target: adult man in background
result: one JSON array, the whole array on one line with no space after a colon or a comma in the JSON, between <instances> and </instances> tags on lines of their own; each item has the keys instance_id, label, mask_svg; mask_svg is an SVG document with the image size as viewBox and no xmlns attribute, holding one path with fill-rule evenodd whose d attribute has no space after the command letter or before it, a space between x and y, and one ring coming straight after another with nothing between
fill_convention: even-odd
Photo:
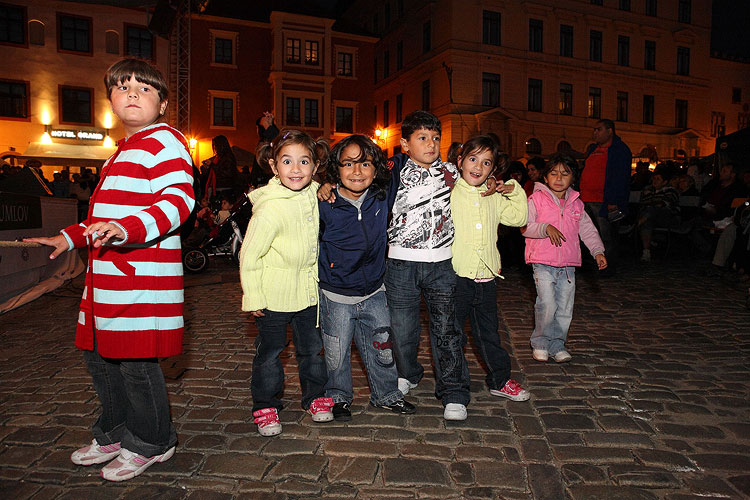
<instances>
[{"instance_id":1,"label":"adult man in background","mask_svg":"<svg viewBox=\"0 0 750 500\"><path fill-rule=\"evenodd\" d=\"M618 222L627 215L630 190L630 181L632 154L628 146L616 135L614 122L608 119L602 119L597 122L593 132L594 143L588 150L580 182L580 195L592 219L596 222L605 247L605 253L610 264L608 269L613 270L613 265L616 261L618 230Z\"/></svg>"}]
</instances>

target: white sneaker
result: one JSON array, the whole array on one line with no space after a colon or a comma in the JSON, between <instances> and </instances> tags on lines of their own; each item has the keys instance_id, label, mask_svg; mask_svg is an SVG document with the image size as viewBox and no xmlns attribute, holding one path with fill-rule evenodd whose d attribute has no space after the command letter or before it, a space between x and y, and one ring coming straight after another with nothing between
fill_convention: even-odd
<instances>
[{"instance_id":1,"label":"white sneaker","mask_svg":"<svg viewBox=\"0 0 750 500\"><path fill-rule=\"evenodd\" d=\"M418 384L412 383L407 379L399 377L397 383L399 391L405 396L411 389L416 388Z\"/></svg>"},{"instance_id":2,"label":"white sneaker","mask_svg":"<svg viewBox=\"0 0 750 500\"><path fill-rule=\"evenodd\" d=\"M642 255L640 259L641 262L649 262L651 261L651 257L650 250L648 249L644 249Z\"/></svg>"},{"instance_id":3,"label":"white sneaker","mask_svg":"<svg viewBox=\"0 0 750 500\"><path fill-rule=\"evenodd\" d=\"M554 359L557 363L561 363L570 361L573 357L565 350L561 350L563 351L560 351L554 355Z\"/></svg>"},{"instance_id":4,"label":"white sneaker","mask_svg":"<svg viewBox=\"0 0 750 500\"><path fill-rule=\"evenodd\" d=\"M467 416L467 410L465 405L457 403L449 403L445 406L444 413L444 419L451 421L461 421L466 420Z\"/></svg>"},{"instance_id":5,"label":"white sneaker","mask_svg":"<svg viewBox=\"0 0 750 500\"><path fill-rule=\"evenodd\" d=\"M533 353L532 354L534 359L541 362L545 362L548 361L549 355L547 350L543 349L533 349Z\"/></svg>"},{"instance_id":6,"label":"white sneaker","mask_svg":"<svg viewBox=\"0 0 750 500\"><path fill-rule=\"evenodd\" d=\"M100 475L104 479L117 482L131 479L139 475L154 463L166 461L173 456L175 450L174 446L162 454L149 457L145 457L124 448L122 448L119 456L109 463L101 470Z\"/></svg>"},{"instance_id":7,"label":"white sneaker","mask_svg":"<svg viewBox=\"0 0 750 500\"><path fill-rule=\"evenodd\" d=\"M108 445L99 445L95 438L91 444L75 451L71 455L71 460L74 464L86 466L110 461L120 455L121 447L120 442L113 443Z\"/></svg>"}]
</instances>

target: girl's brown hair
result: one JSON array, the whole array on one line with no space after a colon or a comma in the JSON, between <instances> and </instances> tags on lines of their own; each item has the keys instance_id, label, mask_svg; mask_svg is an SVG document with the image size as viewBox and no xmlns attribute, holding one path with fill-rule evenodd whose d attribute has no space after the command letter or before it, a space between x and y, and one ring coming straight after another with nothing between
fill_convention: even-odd
<instances>
[{"instance_id":1,"label":"girl's brown hair","mask_svg":"<svg viewBox=\"0 0 750 500\"><path fill-rule=\"evenodd\" d=\"M104 82L108 99L111 98L112 89L119 84L128 81L132 75L138 82L150 85L158 92L160 102L166 101L168 97L168 86L162 74L159 69L149 62L141 59L133 58L126 58L115 63L105 72Z\"/></svg>"},{"instance_id":2,"label":"girl's brown hair","mask_svg":"<svg viewBox=\"0 0 750 500\"><path fill-rule=\"evenodd\" d=\"M263 143L258 146L256 153L256 158L260 166L271 171L269 160L272 159L276 160L282 148L288 145L296 144L300 144L310 151L310 156L313 163L318 164L318 171L324 170L327 162L330 148L328 142L322 138L315 140L308 134L302 131L291 129L284 129L279 134L271 143Z\"/></svg>"},{"instance_id":3,"label":"girl's brown hair","mask_svg":"<svg viewBox=\"0 0 750 500\"><path fill-rule=\"evenodd\" d=\"M492 175L497 173L504 168L507 161L507 156L500 148L496 141L486 135L474 137L465 142L459 149L456 154L462 160L472 154L477 154L483 151L490 151L494 167ZM457 167L461 167L457 163Z\"/></svg>"}]
</instances>

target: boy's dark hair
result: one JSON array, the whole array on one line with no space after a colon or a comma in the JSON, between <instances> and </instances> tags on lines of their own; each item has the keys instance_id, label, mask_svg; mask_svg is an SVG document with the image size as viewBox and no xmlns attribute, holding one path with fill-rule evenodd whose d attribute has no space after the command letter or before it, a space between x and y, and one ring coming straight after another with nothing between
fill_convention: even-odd
<instances>
[{"instance_id":1,"label":"boy's dark hair","mask_svg":"<svg viewBox=\"0 0 750 500\"><path fill-rule=\"evenodd\" d=\"M487 135L480 136L476 136L466 141L460 149L458 155L463 159L468 156L474 154L478 154L484 151L488 151L492 154L493 170L490 175L491 175L504 166L504 154L497 143L492 138Z\"/></svg>"},{"instance_id":2,"label":"boy's dark hair","mask_svg":"<svg viewBox=\"0 0 750 500\"><path fill-rule=\"evenodd\" d=\"M414 132L420 129L425 129L441 133L441 122L436 116L426 111L420 110L407 114L402 123L401 130L403 139L408 140Z\"/></svg>"},{"instance_id":3,"label":"boy's dark hair","mask_svg":"<svg viewBox=\"0 0 750 500\"><path fill-rule=\"evenodd\" d=\"M579 167L577 162L575 159L568 155L560 153L554 153L548 160L545 166L541 170L541 175L544 183L546 184L546 176L555 166L562 165L566 171L570 172L572 176L571 186L577 181L579 173Z\"/></svg>"},{"instance_id":4,"label":"boy's dark hair","mask_svg":"<svg viewBox=\"0 0 750 500\"><path fill-rule=\"evenodd\" d=\"M293 144L300 144L307 148L310 152L310 156L313 163L318 163L318 171L325 169L328 158L329 146L326 140L321 138L317 140L313 139L310 135L302 131L291 129L284 129L279 134L271 143L263 143L258 146L256 153L256 158L260 166L271 172L269 159L276 159L283 147Z\"/></svg>"},{"instance_id":5,"label":"boy's dark hair","mask_svg":"<svg viewBox=\"0 0 750 500\"><path fill-rule=\"evenodd\" d=\"M523 163L517 160L515 160L510 162L505 170L502 175L503 182L506 182L512 178L512 174L517 173L522 177L518 184L524 185L528 179L528 173L526 168Z\"/></svg>"},{"instance_id":6,"label":"boy's dark hair","mask_svg":"<svg viewBox=\"0 0 750 500\"><path fill-rule=\"evenodd\" d=\"M545 160L539 156L535 156L527 160L527 169L529 164L533 165L536 169L541 171L544 168L545 164Z\"/></svg>"},{"instance_id":7,"label":"boy's dark hair","mask_svg":"<svg viewBox=\"0 0 750 500\"><path fill-rule=\"evenodd\" d=\"M167 100L168 96L168 86L160 70L151 63L142 59L132 58L127 58L119 61L110 66L104 77L104 82L107 93L107 98L110 99L112 90L117 85L127 81L133 76L138 82L148 84L158 91L160 102Z\"/></svg>"},{"instance_id":8,"label":"boy's dark hair","mask_svg":"<svg viewBox=\"0 0 750 500\"><path fill-rule=\"evenodd\" d=\"M604 118L606 119L601 119L596 123L600 123L607 129L612 130L612 134L616 133L615 124L612 120L608 119Z\"/></svg>"},{"instance_id":9,"label":"boy's dark hair","mask_svg":"<svg viewBox=\"0 0 750 500\"><path fill-rule=\"evenodd\" d=\"M454 140L450 145L447 155L446 161L455 165L457 165L457 159L461 150L464 145L459 142Z\"/></svg>"},{"instance_id":10,"label":"boy's dark hair","mask_svg":"<svg viewBox=\"0 0 750 500\"><path fill-rule=\"evenodd\" d=\"M355 134L344 138L333 147L329 155L326 173L328 182L332 184L339 184L341 180L338 168L342 166L341 160L341 156L345 148L351 145L356 145L359 149L359 156L355 159L358 163L370 157L375 170L375 177L371 186L377 192L376 196L381 200L385 198L387 190L391 180L391 174L387 167L386 158L380 147L375 144L372 140L363 135Z\"/></svg>"}]
</instances>

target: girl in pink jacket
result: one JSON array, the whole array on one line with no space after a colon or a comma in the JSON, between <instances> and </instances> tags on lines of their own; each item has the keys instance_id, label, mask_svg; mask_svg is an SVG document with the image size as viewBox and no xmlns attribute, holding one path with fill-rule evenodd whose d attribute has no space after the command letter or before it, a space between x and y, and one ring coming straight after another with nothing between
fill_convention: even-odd
<instances>
[{"instance_id":1,"label":"girl in pink jacket","mask_svg":"<svg viewBox=\"0 0 750 500\"><path fill-rule=\"evenodd\" d=\"M528 225L522 230L526 240L525 261L532 265L538 295L535 305L535 327L530 340L535 361L546 362L551 355L556 362L566 362L571 360L571 356L565 349L565 342L572 317L575 292L575 267L581 265L580 237L594 257L600 270L607 267L603 243L593 223L584 210L584 204L579 198L579 193L570 187L578 174L578 165L574 159L566 155L556 154L551 157L540 173L544 183L536 182L533 193L528 200Z\"/></svg>"}]
</instances>

